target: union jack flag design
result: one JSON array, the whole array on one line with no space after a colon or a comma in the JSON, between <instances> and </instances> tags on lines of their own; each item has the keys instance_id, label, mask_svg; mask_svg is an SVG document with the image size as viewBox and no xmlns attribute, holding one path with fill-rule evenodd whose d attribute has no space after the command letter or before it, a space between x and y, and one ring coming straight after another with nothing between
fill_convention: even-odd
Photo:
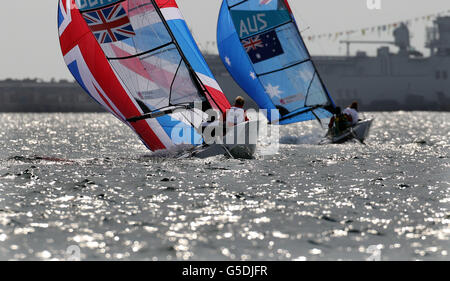
<instances>
[{"instance_id":1,"label":"union jack flag design","mask_svg":"<svg viewBox=\"0 0 450 281\"><path fill-rule=\"evenodd\" d=\"M284 54L284 51L280 42L277 34L275 30L270 31L241 41L242 44L250 58L253 64L255 64L275 57Z\"/></svg>"},{"instance_id":2,"label":"union jack flag design","mask_svg":"<svg viewBox=\"0 0 450 281\"><path fill-rule=\"evenodd\" d=\"M109 43L120 41L130 38L136 35L128 17L124 9L120 3L113 6L111 6L97 10L88 12L85 12L82 14L90 29L100 44Z\"/></svg>"},{"instance_id":3,"label":"union jack flag design","mask_svg":"<svg viewBox=\"0 0 450 281\"><path fill-rule=\"evenodd\" d=\"M251 51L252 50L257 50L258 46L259 48L263 48L264 47L263 42L258 35L256 37L248 39L249 40L243 40L242 44L246 50L247 53Z\"/></svg>"},{"instance_id":4,"label":"union jack flag design","mask_svg":"<svg viewBox=\"0 0 450 281\"><path fill-rule=\"evenodd\" d=\"M147 100L147 95L151 94L151 98L156 98L161 91L170 88L170 82L166 77L173 77L176 68L170 58L160 57L153 57L142 61L137 57L125 60L109 61L105 55L107 51L120 57L134 55L137 50L133 41L128 44L98 44L98 42L113 42L132 37L136 40L140 39L145 28L150 29L160 21L151 20L138 22L140 15L147 13L150 8L158 8L168 23L173 29L175 38L181 38L180 45L183 50L189 50L186 54L187 60L191 62L198 77L210 94L206 96L212 105L224 112L230 107L229 103L200 53L196 49L195 42L191 36L188 28L174 0L98 0L59 0L58 17L58 28L62 53L66 64L76 80L91 97L122 121L130 126L148 148L153 151L170 148L174 146L187 143L195 145L201 142L202 137L196 131L194 127L184 114L175 113L167 116L130 123L125 120L131 116L140 116L144 111L137 102L136 97ZM85 9L80 9L82 3L90 3ZM165 60L164 65L157 64L158 60ZM120 71L115 72L113 67L120 67ZM150 99L147 104L154 105ZM185 128L191 132L186 134ZM163 30L158 26L157 31ZM142 6L142 2L149 5ZM163 93L167 97L167 90Z\"/></svg>"}]
</instances>

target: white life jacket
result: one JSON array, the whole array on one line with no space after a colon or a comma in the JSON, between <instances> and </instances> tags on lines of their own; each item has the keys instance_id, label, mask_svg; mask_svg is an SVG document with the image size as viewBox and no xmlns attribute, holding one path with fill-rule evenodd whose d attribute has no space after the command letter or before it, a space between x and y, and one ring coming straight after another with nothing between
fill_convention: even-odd
<instances>
[{"instance_id":1,"label":"white life jacket","mask_svg":"<svg viewBox=\"0 0 450 281\"><path fill-rule=\"evenodd\" d=\"M232 126L245 122L245 113L244 109L236 107L232 107L227 111L226 118L226 122L228 126Z\"/></svg>"},{"instance_id":2,"label":"white life jacket","mask_svg":"<svg viewBox=\"0 0 450 281\"><path fill-rule=\"evenodd\" d=\"M346 108L343 112L343 113L348 115L352 117L352 125L353 125L357 124L359 119L359 115L357 111L354 109L350 108Z\"/></svg>"}]
</instances>

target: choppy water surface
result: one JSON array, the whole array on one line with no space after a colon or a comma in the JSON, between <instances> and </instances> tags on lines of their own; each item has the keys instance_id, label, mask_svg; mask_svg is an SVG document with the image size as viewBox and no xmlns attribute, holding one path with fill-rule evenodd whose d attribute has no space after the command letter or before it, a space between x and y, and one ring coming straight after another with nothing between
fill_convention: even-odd
<instances>
[{"instance_id":1,"label":"choppy water surface","mask_svg":"<svg viewBox=\"0 0 450 281\"><path fill-rule=\"evenodd\" d=\"M449 260L450 248L450 113L396 112L366 114L377 117L367 147L352 142L344 145L316 145L323 133L316 123L288 126L281 129L281 148L277 155L242 161L217 157L206 160L191 159L179 160L151 156L130 130L108 114L0 114L0 259L34 260L39 259L66 259L68 246L80 247L81 259L94 260L115 259L146 260L362 260L378 257L384 260Z\"/></svg>"}]
</instances>

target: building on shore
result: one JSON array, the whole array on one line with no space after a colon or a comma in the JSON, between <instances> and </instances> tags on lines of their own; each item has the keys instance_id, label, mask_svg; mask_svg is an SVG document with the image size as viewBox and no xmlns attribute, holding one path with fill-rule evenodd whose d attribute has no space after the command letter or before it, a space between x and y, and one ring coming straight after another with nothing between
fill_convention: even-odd
<instances>
[{"instance_id":1,"label":"building on shore","mask_svg":"<svg viewBox=\"0 0 450 281\"><path fill-rule=\"evenodd\" d=\"M347 105L356 99L364 110L380 111L403 110L427 110L450 111L450 17L440 17L435 20L433 27L427 29L427 39L426 46L430 51L430 55L426 57L410 45L410 33L408 27L403 24L393 31L394 40L390 42L362 41L340 41L347 46L347 56L336 57L322 56L313 58L323 79L336 103L340 105ZM351 44L376 44L381 46L377 49L377 55L372 57L367 55L365 51L358 51L355 56L349 56ZM398 53L393 53L389 50L392 45L398 48Z\"/></svg>"},{"instance_id":2,"label":"building on shore","mask_svg":"<svg viewBox=\"0 0 450 281\"><path fill-rule=\"evenodd\" d=\"M427 29L427 41L426 46L430 51L430 55L426 57L410 45L410 33L407 25L402 25L393 32L394 40L391 42L359 41L341 41L350 49L351 44L380 44L376 56L368 56L366 52L360 51L354 56L350 56L350 51L344 56L317 56L313 59L332 97L338 105L345 106L354 101L358 101L362 111L424 110L450 111L450 17L441 17L436 19L434 27ZM0 112L100 112L105 111L87 95L78 84L66 81L52 82L44 82L29 80L8 80L0 81ZM227 71L218 55L211 55L206 54L205 58L220 85L231 102L239 95L244 96L247 101L246 108L257 108L257 106L234 81ZM393 44L400 50L396 53L392 53L390 49Z\"/></svg>"},{"instance_id":3,"label":"building on shore","mask_svg":"<svg viewBox=\"0 0 450 281\"><path fill-rule=\"evenodd\" d=\"M348 51L346 56L314 56L313 60L321 76L336 104L344 107L355 101L359 102L361 110L366 111L428 110L433 111L450 111L450 17L440 17L435 20L433 27L427 29L427 39L426 46L430 51L430 56L425 56L410 45L410 31L406 25L402 25L395 29L393 33L394 40L390 42L362 41L341 41L347 45ZM214 56L207 56L206 59L230 100L237 95L246 95L237 87L218 58ZM380 45L375 56L369 56L363 51L358 51L355 56L350 56L350 44L375 44ZM390 48L392 46L398 47L398 52L393 53Z\"/></svg>"},{"instance_id":4,"label":"building on shore","mask_svg":"<svg viewBox=\"0 0 450 281\"><path fill-rule=\"evenodd\" d=\"M41 82L36 79L18 80L9 80L0 81L0 112L100 112L104 111L101 106L91 99L82 89L78 84L62 80L58 82Z\"/></svg>"}]
</instances>

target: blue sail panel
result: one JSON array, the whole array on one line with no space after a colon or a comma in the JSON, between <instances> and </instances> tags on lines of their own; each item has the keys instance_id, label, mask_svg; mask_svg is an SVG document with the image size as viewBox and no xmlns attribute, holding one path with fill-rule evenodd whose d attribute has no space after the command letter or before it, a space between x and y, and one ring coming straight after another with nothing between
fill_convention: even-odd
<instances>
[{"instance_id":1,"label":"blue sail panel","mask_svg":"<svg viewBox=\"0 0 450 281\"><path fill-rule=\"evenodd\" d=\"M242 48L241 41L234 27L234 24L228 9L228 4L226 0L222 3L218 25L217 39L220 57L230 74L240 87L253 98L260 108L267 109L276 109L270 98L266 95L260 95L256 94L265 92L263 85L259 81L256 76L255 70L246 52L238 50ZM233 0L229 2L232 4Z\"/></svg>"},{"instance_id":2,"label":"blue sail panel","mask_svg":"<svg viewBox=\"0 0 450 281\"><path fill-rule=\"evenodd\" d=\"M331 109L335 106L314 65L301 36L294 18L286 1L282 0L265 1L261 0L235 1L231 0L223 0L218 23L218 43L219 53L226 67L234 79L262 109L279 109L281 117L278 123L286 124L321 118L331 117L331 113L323 108ZM272 122L277 120L268 120Z\"/></svg>"},{"instance_id":3,"label":"blue sail panel","mask_svg":"<svg viewBox=\"0 0 450 281\"><path fill-rule=\"evenodd\" d=\"M262 12L258 11L238 10L231 13L233 22L237 29L240 38L251 36L262 31L269 30L273 28L286 22L290 21L290 16L288 11L270 11L270 10Z\"/></svg>"}]
</instances>

